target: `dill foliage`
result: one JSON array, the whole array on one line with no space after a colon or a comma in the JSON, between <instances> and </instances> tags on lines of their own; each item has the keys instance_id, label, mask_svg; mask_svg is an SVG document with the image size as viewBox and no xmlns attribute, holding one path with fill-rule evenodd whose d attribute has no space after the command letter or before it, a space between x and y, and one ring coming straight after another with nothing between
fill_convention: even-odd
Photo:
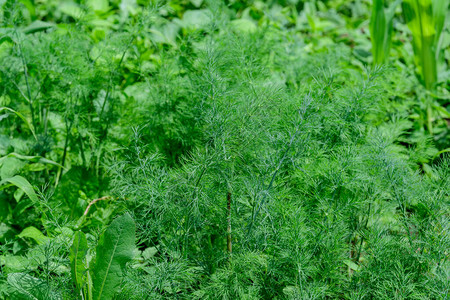
<instances>
[{"instance_id":1,"label":"dill foliage","mask_svg":"<svg viewBox=\"0 0 450 300\"><path fill-rule=\"evenodd\" d=\"M114 30L92 30L92 14L81 5L82 15L68 19L66 26L37 28L22 27L25 17L13 7L20 4L8 0L4 6L0 42L0 104L11 110L0 116L1 168L0 220L0 297L7 299L94 299L103 293L118 299L445 299L449 297L450 201L450 158L444 155L430 163L434 148L430 139L418 138L413 146L404 140L410 124L392 111L389 102L399 75L390 67L363 68L352 63L354 57L348 47L338 44L317 53L308 52L294 36L269 22L256 28L232 19L232 9L212 0L201 14L182 18L179 35L170 35L170 9L161 17L164 4L135 12L131 10L113 22ZM99 268L105 253L122 260L116 263L118 277L109 278L110 292L96 282L91 296L89 271L100 273L93 281L108 277ZM38 202L28 199L21 188L3 182L19 173L36 187ZM128 211L126 234L116 241L125 255L107 252L122 224L113 217ZM130 249L132 226L136 225L136 245ZM74 236L78 237L83 256L76 252ZM164 41L156 34L158 30L166 33Z\"/></svg>"}]
</instances>

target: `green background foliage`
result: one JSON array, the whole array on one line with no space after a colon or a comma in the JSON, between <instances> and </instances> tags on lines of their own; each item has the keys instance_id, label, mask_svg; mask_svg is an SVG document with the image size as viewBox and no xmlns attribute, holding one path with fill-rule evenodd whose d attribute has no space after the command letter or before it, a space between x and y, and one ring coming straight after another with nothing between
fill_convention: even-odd
<instances>
[{"instance_id":1,"label":"green background foliage","mask_svg":"<svg viewBox=\"0 0 450 300\"><path fill-rule=\"evenodd\" d=\"M339 0L316 1L174 0L167 1L115 0L70 0L34 1L0 0L0 299L447 299L449 294L450 205L450 134L448 1L361 1Z\"/></svg>"}]
</instances>

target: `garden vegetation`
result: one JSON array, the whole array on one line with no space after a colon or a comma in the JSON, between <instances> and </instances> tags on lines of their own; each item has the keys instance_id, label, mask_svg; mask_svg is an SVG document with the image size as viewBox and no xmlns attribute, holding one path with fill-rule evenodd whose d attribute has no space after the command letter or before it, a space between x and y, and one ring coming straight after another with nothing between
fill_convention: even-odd
<instances>
[{"instance_id":1,"label":"garden vegetation","mask_svg":"<svg viewBox=\"0 0 450 300\"><path fill-rule=\"evenodd\" d=\"M175 0L155 2L124 0L0 1L0 299L18 299L380 299L448 299L450 294L450 150L449 55L448 0L366 1L334 0L316 1Z\"/></svg>"}]
</instances>

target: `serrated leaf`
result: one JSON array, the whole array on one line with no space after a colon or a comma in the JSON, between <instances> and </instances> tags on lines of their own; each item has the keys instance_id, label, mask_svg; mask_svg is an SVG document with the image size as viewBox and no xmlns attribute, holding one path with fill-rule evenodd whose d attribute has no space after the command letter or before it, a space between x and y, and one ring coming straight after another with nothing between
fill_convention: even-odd
<instances>
[{"instance_id":1,"label":"serrated leaf","mask_svg":"<svg viewBox=\"0 0 450 300\"><path fill-rule=\"evenodd\" d=\"M134 221L128 213L113 221L100 238L96 251L97 255L93 271L93 300L112 299L121 283L125 266L133 257L133 252L135 245L135 225Z\"/></svg>"},{"instance_id":2,"label":"serrated leaf","mask_svg":"<svg viewBox=\"0 0 450 300\"><path fill-rule=\"evenodd\" d=\"M65 14L66 14L74 18L74 19L78 19L83 15L83 11L77 3L70 1L63 1L62 3L58 5L58 9Z\"/></svg>"},{"instance_id":3,"label":"serrated leaf","mask_svg":"<svg viewBox=\"0 0 450 300\"><path fill-rule=\"evenodd\" d=\"M84 285L86 272L86 266L85 262L86 256L88 249L87 241L86 237L84 233L80 231L75 233L73 242L69 254L72 279L76 287L79 289Z\"/></svg>"}]
</instances>

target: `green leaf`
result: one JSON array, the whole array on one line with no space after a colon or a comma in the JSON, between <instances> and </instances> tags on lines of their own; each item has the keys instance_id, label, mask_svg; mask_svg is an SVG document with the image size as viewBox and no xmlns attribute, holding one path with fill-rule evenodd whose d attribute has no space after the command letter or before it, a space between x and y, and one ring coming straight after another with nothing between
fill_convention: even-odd
<instances>
[{"instance_id":1,"label":"green leaf","mask_svg":"<svg viewBox=\"0 0 450 300\"><path fill-rule=\"evenodd\" d=\"M208 25L212 18L211 16L211 12L210 11L205 9L200 9L202 10L189 10L184 13L182 21L182 24L184 28L196 29L200 29L206 27L204 26Z\"/></svg>"},{"instance_id":2,"label":"green leaf","mask_svg":"<svg viewBox=\"0 0 450 300\"><path fill-rule=\"evenodd\" d=\"M147 260L153 257L158 251L156 247L150 247L146 249L145 249L142 254L142 257Z\"/></svg>"},{"instance_id":3,"label":"green leaf","mask_svg":"<svg viewBox=\"0 0 450 300\"><path fill-rule=\"evenodd\" d=\"M18 272L22 271L26 269L30 269L30 263L28 259L26 257L22 256L21 256L4 255L0 256L0 264L2 267L4 272L10 273L13 272Z\"/></svg>"},{"instance_id":4,"label":"green leaf","mask_svg":"<svg viewBox=\"0 0 450 300\"><path fill-rule=\"evenodd\" d=\"M133 251L135 247L135 222L128 213L113 221L100 238L96 251L97 255L93 271L93 288L94 286L93 296L93 300L112 299L116 292L121 282L125 266L133 257Z\"/></svg>"},{"instance_id":5,"label":"green leaf","mask_svg":"<svg viewBox=\"0 0 450 300\"><path fill-rule=\"evenodd\" d=\"M27 9L32 19L34 19L36 16L36 11L34 3L34 1L28 0L20 0L20 1Z\"/></svg>"},{"instance_id":6,"label":"green leaf","mask_svg":"<svg viewBox=\"0 0 450 300\"><path fill-rule=\"evenodd\" d=\"M10 108L6 107L0 107L0 112L4 110L6 110L15 114L26 123L26 124L29 128L33 135L36 140L37 140L37 138L33 129L33 128L25 117L20 113Z\"/></svg>"},{"instance_id":7,"label":"green leaf","mask_svg":"<svg viewBox=\"0 0 450 300\"><path fill-rule=\"evenodd\" d=\"M24 33L28 34L46 30L50 28L55 27L55 24L38 20L37 20L33 22L25 28L23 29Z\"/></svg>"},{"instance_id":8,"label":"green leaf","mask_svg":"<svg viewBox=\"0 0 450 300\"><path fill-rule=\"evenodd\" d=\"M30 238L36 241L38 245L45 244L50 238L46 236L40 231L36 228L32 226L25 228L18 236L18 237L23 238Z\"/></svg>"},{"instance_id":9,"label":"green leaf","mask_svg":"<svg viewBox=\"0 0 450 300\"><path fill-rule=\"evenodd\" d=\"M252 33L256 32L257 28L257 27L253 21L246 19L237 19L230 22L233 29L234 30L237 32L248 33Z\"/></svg>"},{"instance_id":10,"label":"green leaf","mask_svg":"<svg viewBox=\"0 0 450 300\"><path fill-rule=\"evenodd\" d=\"M191 0L190 2L197 8L198 8L202 5L203 1L204 0Z\"/></svg>"},{"instance_id":11,"label":"green leaf","mask_svg":"<svg viewBox=\"0 0 450 300\"><path fill-rule=\"evenodd\" d=\"M108 12L109 8L109 5L108 0L88 0L87 3L89 7L93 9L96 13L104 13Z\"/></svg>"},{"instance_id":12,"label":"green leaf","mask_svg":"<svg viewBox=\"0 0 450 300\"><path fill-rule=\"evenodd\" d=\"M65 14L66 14L74 18L74 19L78 19L84 15L83 11L77 3L70 1L64 1L58 5L58 9Z\"/></svg>"},{"instance_id":13,"label":"green leaf","mask_svg":"<svg viewBox=\"0 0 450 300\"><path fill-rule=\"evenodd\" d=\"M38 202L38 198L33 188L29 182L23 177L18 175L16 175L16 176L8 178L5 179L0 182L0 190L6 186L1 187L7 182L18 187L18 188L22 189L33 202Z\"/></svg>"},{"instance_id":14,"label":"green leaf","mask_svg":"<svg viewBox=\"0 0 450 300\"><path fill-rule=\"evenodd\" d=\"M87 241L86 237L84 233L80 231L75 233L73 242L71 247L69 256L70 260L70 264L72 279L76 287L80 290L83 286L85 281L86 270L86 266L85 262L86 256L88 249Z\"/></svg>"},{"instance_id":15,"label":"green leaf","mask_svg":"<svg viewBox=\"0 0 450 300\"><path fill-rule=\"evenodd\" d=\"M370 21L370 32L372 44L372 51L374 60L374 64L379 64L384 62L385 58L384 47L385 49L386 27L386 18L384 10L384 0L374 0L373 2L372 13Z\"/></svg>"},{"instance_id":16,"label":"green leaf","mask_svg":"<svg viewBox=\"0 0 450 300\"><path fill-rule=\"evenodd\" d=\"M11 157L16 158L21 160L25 160L30 162L35 163L50 164L59 167L63 168L63 166L62 166L58 163L49 159L39 156L29 156L23 155L16 153L12 152L14 153L9 153L9 154L1 158L0 157L0 162L5 159Z\"/></svg>"},{"instance_id":17,"label":"green leaf","mask_svg":"<svg viewBox=\"0 0 450 300\"><path fill-rule=\"evenodd\" d=\"M10 178L19 173L21 169L25 166L26 163L20 160L13 157L6 157L8 156L0 158L0 164L1 168L0 169L0 179L5 179Z\"/></svg>"},{"instance_id":18,"label":"green leaf","mask_svg":"<svg viewBox=\"0 0 450 300\"><path fill-rule=\"evenodd\" d=\"M448 10L448 0L404 0L402 6L405 19L413 37L413 46L415 62L418 68L418 74L422 80L426 89L433 91L438 80L437 71L437 63L439 60L442 30L445 22L445 18Z\"/></svg>"},{"instance_id":19,"label":"green leaf","mask_svg":"<svg viewBox=\"0 0 450 300\"><path fill-rule=\"evenodd\" d=\"M384 6L384 0L373 0L373 4L370 22L370 31L372 46L373 63L376 65L383 64L388 58L391 44L393 25L392 25L396 7L401 3L401 0L397 0L389 6L386 12Z\"/></svg>"},{"instance_id":20,"label":"green leaf","mask_svg":"<svg viewBox=\"0 0 450 300\"><path fill-rule=\"evenodd\" d=\"M444 38L442 31L444 27L449 5L449 0L434 0L432 9L433 11L433 20L435 21L436 37L435 45L436 47L436 59L438 62L439 58L440 52Z\"/></svg>"},{"instance_id":21,"label":"green leaf","mask_svg":"<svg viewBox=\"0 0 450 300\"><path fill-rule=\"evenodd\" d=\"M359 271L360 270L360 266L356 264L356 263L350 260L344 260L344 263L351 269L355 271Z\"/></svg>"}]
</instances>

